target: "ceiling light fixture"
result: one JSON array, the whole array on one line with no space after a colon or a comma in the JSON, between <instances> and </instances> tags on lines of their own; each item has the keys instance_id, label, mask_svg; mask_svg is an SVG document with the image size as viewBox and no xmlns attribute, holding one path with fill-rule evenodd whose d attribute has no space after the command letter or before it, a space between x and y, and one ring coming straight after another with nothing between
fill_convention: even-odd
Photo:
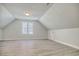
<instances>
[{"instance_id":1,"label":"ceiling light fixture","mask_svg":"<svg viewBox=\"0 0 79 59\"><path fill-rule=\"evenodd\" d=\"M29 13L25 13L26 17L27 16L31 15Z\"/></svg>"},{"instance_id":2,"label":"ceiling light fixture","mask_svg":"<svg viewBox=\"0 0 79 59\"><path fill-rule=\"evenodd\" d=\"M27 10L27 12L26 10L24 14L27 16L30 16L32 14L30 10Z\"/></svg>"}]
</instances>

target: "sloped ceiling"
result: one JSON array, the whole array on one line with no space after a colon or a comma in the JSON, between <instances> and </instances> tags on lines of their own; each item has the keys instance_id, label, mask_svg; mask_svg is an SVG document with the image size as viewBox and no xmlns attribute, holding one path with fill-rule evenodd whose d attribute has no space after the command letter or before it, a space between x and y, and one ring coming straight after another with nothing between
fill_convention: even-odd
<instances>
[{"instance_id":1,"label":"sloped ceiling","mask_svg":"<svg viewBox=\"0 0 79 59\"><path fill-rule=\"evenodd\" d=\"M38 4L38 3L36 4L30 3L29 4L25 3L27 4L21 3L18 4L18 3L11 4L13 3L9 4L7 3L5 4L0 4L0 27L2 28L6 26L6 25L10 23L14 20L15 20L15 18L19 19L23 19L28 20L26 19L33 20L38 20L39 21L45 26L49 29L57 29L72 28L79 27L79 4L72 3L68 4L69 3L65 3L61 4L63 3L58 3L52 4L54 5L50 4L49 5L42 3ZM24 15L24 12L29 9L32 13L31 17L30 15L29 17ZM52 8L51 6L52 5Z\"/></svg>"},{"instance_id":2,"label":"sloped ceiling","mask_svg":"<svg viewBox=\"0 0 79 59\"><path fill-rule=\"evenodd\" d=\"M6 8L1 4L0 5L0 28L2 28L12 21L13 19L14 21L14 18Z\"/></svg>"},{"instance_id":3,"label":"sloped ceiling","mask_svg":"<svg viewBox=\"0 0 79 59\"><path fill-rule=\"evenodd\" d=\"M53 4L53 6L44 14L45 15L41 17L39 21L48 28L52 30L53 29L59 29L72 28L79 27L79 4L75 3L77 4L73 3L69 3L71 4L65 3L55 3L57 4Z\"/></svg>"},{"instance_id":4,"label":"sloped ceiling","mask_svg":"<svg viewBox=\"0 0 79 59\"><path fill-rule=\"evenodd\" d=\"M40 19L41 15L42 17L44 13L51 7L52 3L51 4L41 3L3 3L5 4L0 4L0 27L2 28L6 26L6 25L10 23L14 20L15 20L15 18L19 19L23 19L28 20L26 19L32 20L36 20ZM29 16L27 16L23 13L27 11L27 10L31 10L30 11L32 14Z\"/></svg>"},{"instance_id":5,"label":"sloped ceiling","mask_svg":"<svg viewBox=\"0 0 79 59\"><path fill-rule=\"evenodd\" d=\"M14 4L10 3L5 3L7 4L3 4L11 13L15 18L21 19L25 19L38 20L42 15L43 17L43 15L52 4L47 5L46 3L12 3ZM29 16L27 16L24 14L27 10L28 12L28 9L31 15Z\"/></svg>"}]
</instances>

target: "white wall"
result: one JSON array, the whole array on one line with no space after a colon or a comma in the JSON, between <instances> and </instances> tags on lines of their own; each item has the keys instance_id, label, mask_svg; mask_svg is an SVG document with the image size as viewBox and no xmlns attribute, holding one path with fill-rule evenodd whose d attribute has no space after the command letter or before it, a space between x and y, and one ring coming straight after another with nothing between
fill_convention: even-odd
<instances>
[{"instance_id":1,"label":"white wall","mask_svg":"<svg viewBox=\"0 0 79 59\"><path fill-rule=\"evenodd\" d=\"M0 40L2 40L2 29L0 29Z\"/></svg>"},{"instance_id":2,"label":"white wall","mask_svg":"<svg viewBox=\"0 0 79 59\"><path fill-rule=\"evenodd\" d=\"M46 26L49 30L48 34L49 33L49 35L48 35L49 37L48 38L53 40L60 41L62 44L62 42L68 45L74 46L75 47L79 47L79 4L73 3L56 3L54 4L53 4L51 8L44 14L45 15L41 17L39 21Z\"/></svg>"},{"instance_id":3,"label":"white wall","mask_svg":"<svg viewBox=\"0 0 79 59\"><path fill-rule=\"evenodd\" d=\"M14 22L7 26L4 30L4 40L10 40L14 39L12 40L19 39L48 39L48 34L47 29L42 26L38 21L33 21L34 24L33 29L34 27L34 34L32 35L28 35L22 34L22 21L26 21L24 20L15 20Z\"/></svg>"},{"instance_id":4,"label":"white wall","mask_svg":"<svg viewBox=\"0 0 79 59\"><path fill-rule=\"evenodd\" d=\"M79 4L73 3L57 3L53 4L53 6L44 14L45 15L41 17L39 21L47 27L47 28L52 29L59 29L70 28L74 28L79 27Z\"/></svg>"},{"instance_id":5,"label":"white wall","mask_svg":"<svg viewBox=\"0 0 79 59\"><path fill-rule=\"evenodd\" d=\"M54 40L55 38L54 31L53 30L49 30L48 33L48 39L50 40Z\"/></svg>"},{"instance_id":6,"label":"white wall","mask_svg":"<svg viewBox=\"0 0 79 59\"><path fill-rule=\"evenodd\" d=\"M52 30L49 32L53 34L51 36L54 37L54 39L52 37L51 40L54 40L58 42L63 43L65 44L79 49L79 28L71 28L71 29L60 29L60 30ZM53 33L52 32L53 32ZM54 35L54 36L53 36Z\"/></svg>"},{"instance_id":7,"label":"white wall","mask_svg":"<svg viewBox=\"0 0 79 59\"><path fill-rule=\"evenodd\" d=\"M2 28L6 26L6 25L14 20L14 18L10 12L1 4L0 5L0 27Z\"/></svg>"}]
</instances>

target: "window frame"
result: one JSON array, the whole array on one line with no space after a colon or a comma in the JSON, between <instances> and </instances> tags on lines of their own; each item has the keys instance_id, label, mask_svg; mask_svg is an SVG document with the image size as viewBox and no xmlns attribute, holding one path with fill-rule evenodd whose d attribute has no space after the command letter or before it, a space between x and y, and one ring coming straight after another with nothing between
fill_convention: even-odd
<instances>
[{"instance_id":1,"label":"window frame","mask_svg":"<svg viewBox=\"0 0 79 59\"><path fill-rule=\"evenodd\" d=\"M22 34L33 34L33 22L29 21L24 21L26 22L22 22Z\"/></svg>"}]
</instances>

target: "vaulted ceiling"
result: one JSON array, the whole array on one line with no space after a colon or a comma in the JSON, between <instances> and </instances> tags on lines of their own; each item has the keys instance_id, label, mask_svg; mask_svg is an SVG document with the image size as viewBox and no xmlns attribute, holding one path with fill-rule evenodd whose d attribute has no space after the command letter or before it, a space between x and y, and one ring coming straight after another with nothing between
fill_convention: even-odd
<instances>
[{"instance_id":1,"label":"vaulted ceiling","mask_svg":"<svg viewBox=\"0 0 79 59\"><path fill-rule=\"evenodd\" d=\"M13 19L14 21L14 18L10 12L1 4L0 5L0 28L2 28L7 24L11 22Z\"/></svg>"},{"instance_id":2,"label":"vaulted ceiling","mask_svg":"<svg viewBox=\"0 0 79 59\"><path fill-rule=\"evenodd\" d=\"M42 17L44 13L50 8L52 4L42 3L2 3L4 4L0 4L0 27L2 28L6 26L8 24L14 20L15 20L15 18L19 19L23 19L28 20L26 19L31 20L36 20L40 19L41 15ZM27 11L28 11L32 14L30 16L26 16L25 13Z\"/></svg>"},{"instance_id":3,"label":"vaulted ceiling","mask_svg":"<svg viewBox=\"0 0 79 59\"><path fill-rule=\"evenodd\" d=\"M10 23L17 18L17 19L21 19L28 20L26 19L31 20L38 20L39 21L45 26L49 29L59 29L70 28L74 28L79 27L79 4L77 3L57 3L51 4L53 3L48 4L44 3L34 3L36 4L30 3L18 3L20 4L16 3L11 4L13 3L8 4L10 3L3 3L5 4L0 4L0 27L2 28L6 26L6 25ZM24 14L28 9L31 13L31 15L29 16L27 16Z\"/></svg>"},{"instance_id":4,"label":"vaulted ceiling","mask_svg":"<svg viewBox=\"0 0 79 59\"><path fill-rule=\"evenodd\" d=\"M52 29L50 30L55 29L60 29L73 28L78 28L79 26L79 4L77 3L54 3L56 4L52 4L54 5L41 17L39 21L49 29Z\"/></svg>"}]
</instances>

